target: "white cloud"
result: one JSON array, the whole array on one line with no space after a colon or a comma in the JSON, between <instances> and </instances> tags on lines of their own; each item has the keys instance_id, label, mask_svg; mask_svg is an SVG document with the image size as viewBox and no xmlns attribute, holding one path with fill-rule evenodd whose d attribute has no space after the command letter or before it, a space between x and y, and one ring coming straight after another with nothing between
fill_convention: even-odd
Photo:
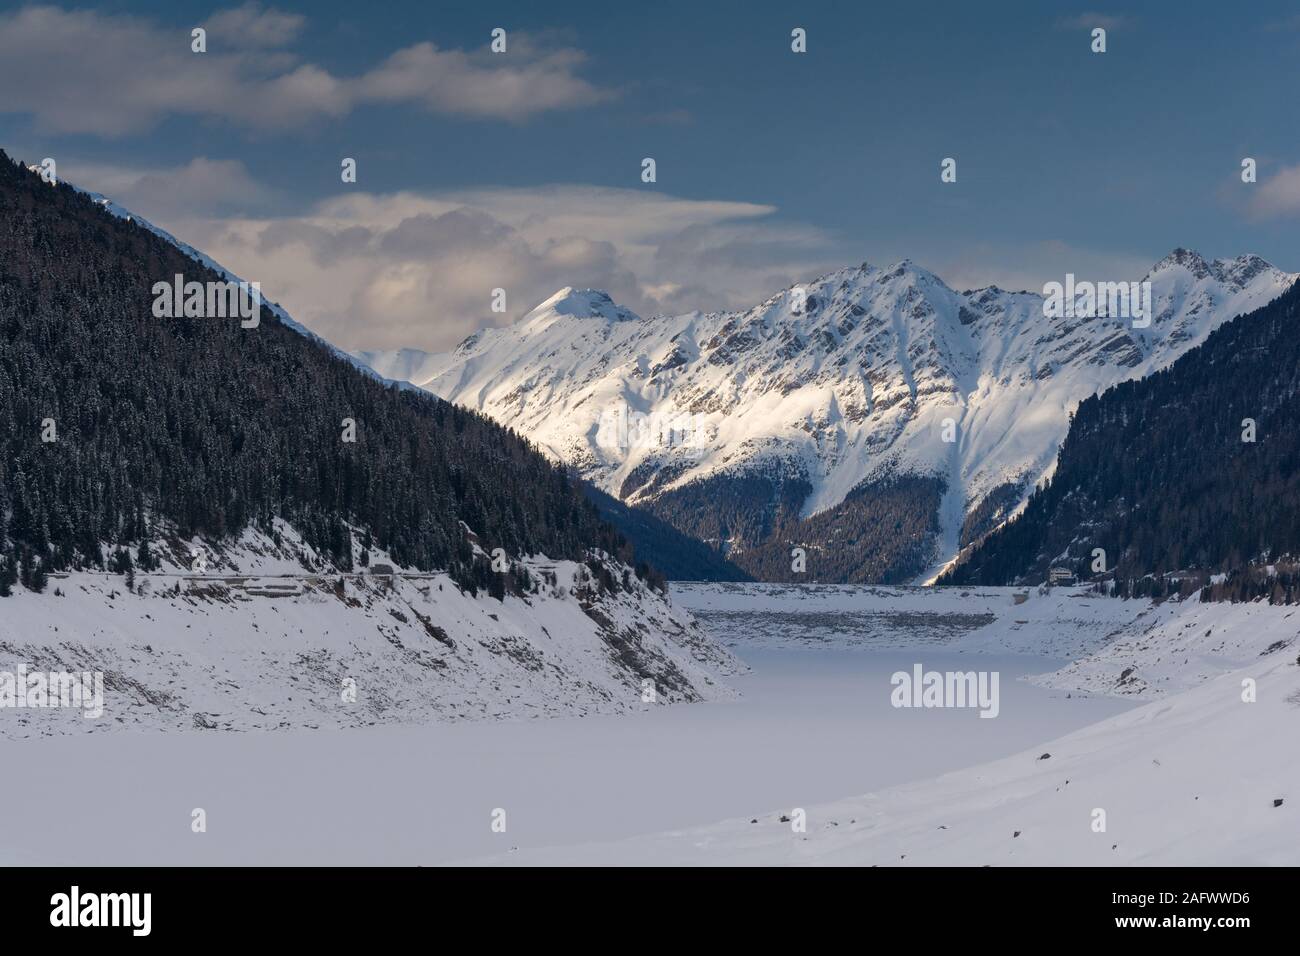
<instances>
[{"instance_id":1,"label":"white cloud","mask_svg":"<svg viewBox=\"0 0 1300 956\"><path fill-rule=\"evenodd\" d=\"M525 34L512 35L509 54L495 55L482 51L441 50L427 41L396 51L372 69L353 77L336 76L284 49L303 27L303 18L250 4L215 14L207 20L208 53L191 53L189 28L166 27L142 18L39 6L0 16L0 112L31 114L42 133L88 133L112 138L150 129L169 116L196 116L264 130L301 126L343 116L367 102L410 103L436 113L516 120L541 112L587 106L613 96L576 75L585 55L569 48L547 48Z\"/></svg>"},{"instance_id":2,"label":"white cloud","mask_svg":"<svg viewBox=\"0 0 1300 956\"><path fill-rule=\"evenodd\" d=\"M349 194L293 216L183 217L159 223L247 279L261 282L265 292L311 328L344 348L449 348L477 329L515 320L564 285L600 287L640 314L750 305L787 284L819 274L847 261L828 236L806 226L786 226L773 221L773 207L749 203L682 199L646 191L577 186L550 186L531 189L499 189L441 193ZM491 313L491 289L506 289L508 313Z\"/></svg>"},{"instance_id":3,"label":"white cloud","mask_svg":"<svg viewBox=\"0 0 1300 956\"><path fill-rule=\"evenodd\" d=\"M517 120L536 112L594 104L610 98L611 93L597 89L574 73L586 58L581 52L569 49L543 51L518 36L510 47L511 69L502 69L503 56L485 50L473 53L455 50L439 50L433 43L425 42L397 51L382 64L358 80L357 96L370 102L416 102L437 113L460 114Z\"/></svg>"},{"instance_id":4,"label":"white cloud","mask_svg":"<svg viewBox=\"0 0 1300 956\"><path fill-rule=\"evenodd\" d=\"M1271 176L1249 187L1241 187L1250 189L1250 198L1246 206L1246 210L1249 217L1256 220L1290 217L1300 215L1300 165L1281 168Z\"/></svg>"},{"instance_id":5,"label":"white cloud","mask_svg":"<svg viewBox=\"0 0 1300 956\"><path fill-rule=\"evenodd\" d=\"M251 2L239 7L217 12L204 21L203 25L217 43L228 45L247 44L260 47L278 47L289 43L296 38L305 23L305 17L267 8L256 2Z\"/></svg>"},{"instance_id":6,"label":"white cloud","mask_svg":"<svg viewBox=\"0 0 1300 956\"><path fill-rule=\"evenodd\" d=\"M71 156L59 160L60 175L82 188L102 193L121 205L148 219L160 222L186 216L217 216L259 209L275 201L274 192L254 179L242 162L235 160L217 160L198 156L183 167L140 169L83 161Z\"/></svg>"}]
</instances>

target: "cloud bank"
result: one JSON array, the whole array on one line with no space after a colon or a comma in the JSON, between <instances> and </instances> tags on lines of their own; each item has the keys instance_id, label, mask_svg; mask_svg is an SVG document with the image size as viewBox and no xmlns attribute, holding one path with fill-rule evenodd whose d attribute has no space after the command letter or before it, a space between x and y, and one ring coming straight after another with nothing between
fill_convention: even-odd
<instances>
[{"instance_id":1,"label":"cloud bank","mask_svg":"<svg viewBox=\"0 0 1300 956\"><path fill-rule=\"evenodd\" d=\"M598 88L577 74L587 58L579 49L548 47L526 34L511 34L506 54L490 53L487 35L481 48L469 51L440 48L428 41L397 50L359 75L340 77L288 50L305 25L305 18L251 4L213 14L202 25L207 31L207 53L192 53L190 30L136 17L34 5L0 17L0 112L32 115L41 133L120 137L149 130L172 116L199 117L261 131L300 127L344 117L360 107L378 104L410 104L433 113L483 119L518 121L543 112L591 106L612 98L615 92Z\"/></svg>"}]
</instances>

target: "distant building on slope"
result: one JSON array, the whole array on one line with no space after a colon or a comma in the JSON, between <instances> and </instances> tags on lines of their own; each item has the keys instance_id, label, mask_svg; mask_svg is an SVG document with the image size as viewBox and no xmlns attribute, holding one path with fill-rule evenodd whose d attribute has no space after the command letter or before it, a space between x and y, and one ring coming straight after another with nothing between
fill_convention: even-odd
<instances>
[{"instance_id":1,"label":"distant building on slope","mask_svg":"<svg viewBox=\"0 0 1300 956\"><path fill-rule=\"evenodd\" d=\"M1048 584L1053 586L1058 585L1072 585L1076 583L1076 577L1073 571L1068 568L1062 567L1052 567L1049 571Z\"/></svg>"}]
</instances>

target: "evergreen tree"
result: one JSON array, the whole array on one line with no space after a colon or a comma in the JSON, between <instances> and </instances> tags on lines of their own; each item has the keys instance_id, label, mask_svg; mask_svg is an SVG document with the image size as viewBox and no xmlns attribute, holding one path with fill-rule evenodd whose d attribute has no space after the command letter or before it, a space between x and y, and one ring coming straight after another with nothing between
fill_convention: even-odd
<instances>
[{"instance_id":1,"label":"evergreen tree","mask_svg":"<svg viewBox=\"0 0 1300 956\"><path fill-rule=\"evenodd\" d=\"M11 597L13 585L18 582L17 561L16 555L11 551L7 551L0 558L0 597Z\"/></svg>"},{"instance_id":2,"label":"evergreen tree","mask_svg":"<svg viewBox=\"0 0 1300 956\"><path fill-rule=\"evenodd\" d=\"M156 570L160 564L158 560L151 551L148 539L144 538L140 543L137 554L136 562L139 568L143 571L149 571Z\"/></svg>"},{"instance_id":3,"label":"evergreen tree","mask_svg":"<svg viewBox=\"0 0 1300 956\"><path fill-rule=\"evenodd\" d=\"M44 591L48 582L48 575L43 561L37 561L34 566L31 576L30 588L33 592L40 593Z\"/></svg>"}]
</instances>

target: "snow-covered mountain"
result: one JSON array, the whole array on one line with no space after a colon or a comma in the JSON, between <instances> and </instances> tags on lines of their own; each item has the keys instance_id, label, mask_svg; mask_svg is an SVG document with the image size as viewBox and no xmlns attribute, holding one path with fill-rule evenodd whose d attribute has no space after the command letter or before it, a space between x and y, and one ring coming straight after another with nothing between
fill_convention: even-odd
<instances>
[{"instance_id":1,"label":"snow-covered mountain","mask_svg":"<svg viewBox=\"0 0 1300 956\"><path fill-rule=\"evenodd\" d=\"M406 350L355 353L382 376L410 382L447 399L483 411L526 436L606 491L658 513L689 534L718 543L740 566L767 579L898 581L932 574L965 546L1015 512L1039 480L1050 475L1074 405L1097 390L1165 367L1225 321L1272 301L1297 278L1252 255L1211 261L1180 247L1149 270L1152 314L1147 328L1120 315L1046 317L1043 294L988 288L959 292L913 262L848 268L788 289L745 311L640 318L598 291L564 288L510 327L479 331L446 355ZM809 550L806 577L791 571L789 549L797 544Z\"/></svg>"}]
</instances>

